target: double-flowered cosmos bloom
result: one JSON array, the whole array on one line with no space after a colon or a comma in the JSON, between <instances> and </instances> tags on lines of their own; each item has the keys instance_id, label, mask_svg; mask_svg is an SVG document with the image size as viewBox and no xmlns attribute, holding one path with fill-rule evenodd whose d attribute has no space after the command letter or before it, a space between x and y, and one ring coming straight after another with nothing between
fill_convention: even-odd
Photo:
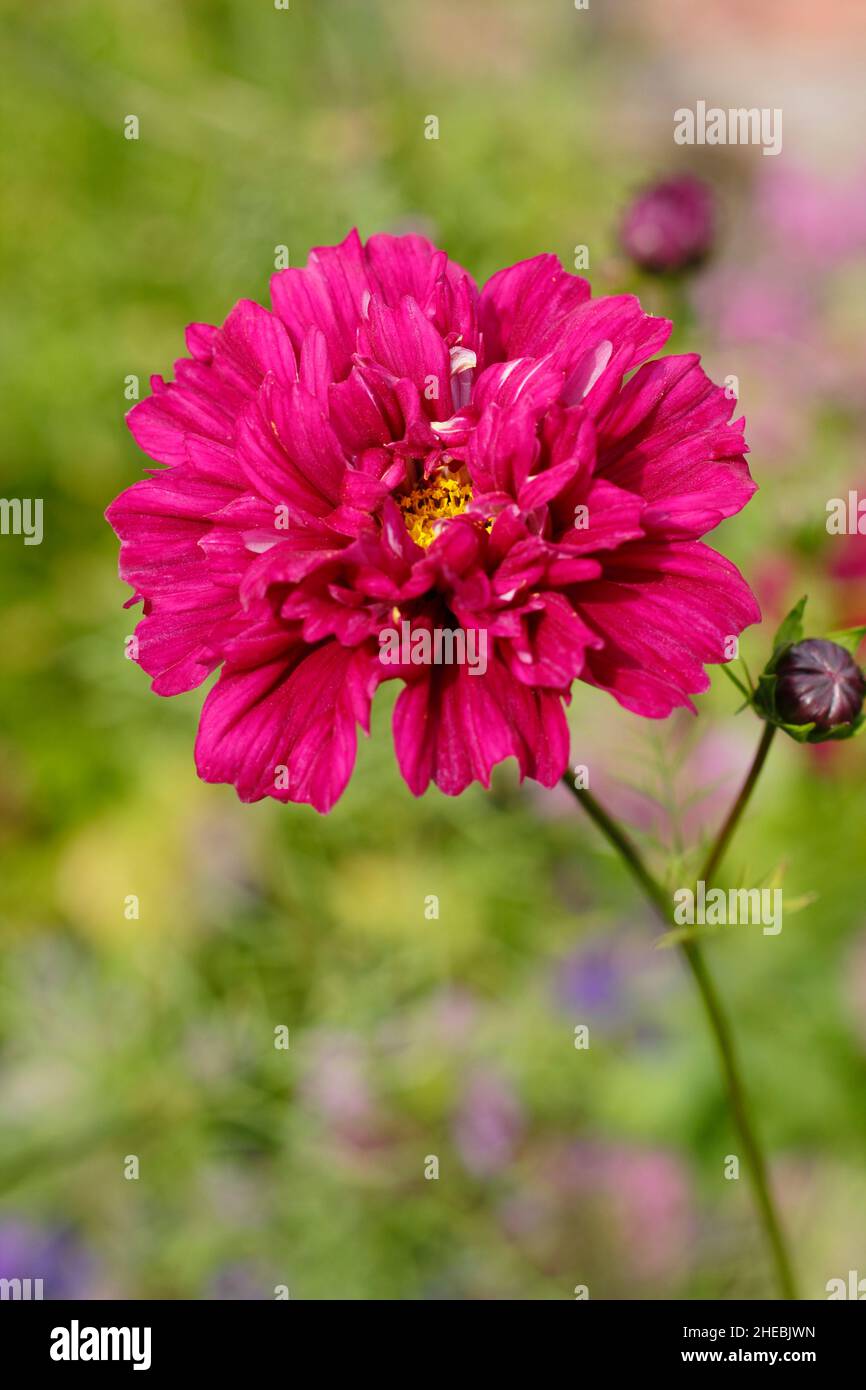
<instances>
[{"instance_id":1,"label":"double-flowered cosmos bloom","mask_svg":"<svg viewBox=\"0 0 866 1390\"><path fill-rule=\"evenodd\" d=\"M754 598L734 566L699 538L746 504L754 489L744 457L743 421L730 422L731 402L691 354L657 358L672 325L645 313L633 296L591 298L589 285L545 254L500 271L479 291L469 274L420 236L374 236L364 245L354 231L339 246L315 249L306 268L281 270L271 280L272 310L241 300L221 328L192 324L172 383L155 376L152 395L135 406L128 419L137 444L161 466L120 494L106 514L122 541L120 571L145 606L137 632L139 661L162 696L189 690L223 668L203 707L195 755L200 776L233 784L244 801L271 796L329 810L345 788L377 685L393 677L404 683L394 710L394 738L401 774L416 795L432 781L453 795L512 755L522 774L552 786L568 765L569 741L564 708L575 678L608 691L638 715L662 718L708 686L704 665L728 659L731 639L760 616ZM382 661L384 631L484 633L488 657L483 676L464 665Z\"/></svg>"}]
</instances>

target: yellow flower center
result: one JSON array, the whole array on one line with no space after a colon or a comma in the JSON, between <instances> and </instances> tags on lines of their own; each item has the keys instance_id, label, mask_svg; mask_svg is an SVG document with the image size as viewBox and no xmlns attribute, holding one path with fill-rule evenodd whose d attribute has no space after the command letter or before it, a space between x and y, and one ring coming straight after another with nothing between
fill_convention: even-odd
<instances>
[{"instance_id":1,"label":"yellow flower center","mask_svg":"<svg viewBox=\"0 0 866 1390\"><path fill-rule=\"evenodd\" d=\"M454 476L441 475L433 478L397 499L401 508L407 529L412 539L421 547L427 548L436 537L439 523L464 512L472 498L471 484Z\"/></svg>"}]
</instances>

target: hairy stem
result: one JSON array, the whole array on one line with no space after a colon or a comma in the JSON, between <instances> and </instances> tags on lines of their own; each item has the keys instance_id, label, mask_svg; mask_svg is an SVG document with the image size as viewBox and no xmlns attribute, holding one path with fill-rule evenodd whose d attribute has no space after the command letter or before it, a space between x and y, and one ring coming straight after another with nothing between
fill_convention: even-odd
<instances>
[{"instance_id":1,"label":"hairy stem","mask_svg":"<svg viewBox=\"0 0 866 1390\"><path fill-rule=\"evenodd\" d=\"M681 943L680 951L696 985L718 1053L732 1117L741 1139L758 1212L771 1252L781 1294L784 1299L796 1300L797 1294L791 1262L770 1186L766 1162L755 1128L729 1021L702 952L694 940ZM624 860L660 919L668 926L673 925L673 907L670 895L647 867L639 850L625 830L606 811L588 789L577 788L567 774L562 780L590 817ZM705 882L709 881L720 863L756 783L772 740L774 728L767 725L752 765L738 796L709 853L702 875Z\"/></svg>"}]
</instances>

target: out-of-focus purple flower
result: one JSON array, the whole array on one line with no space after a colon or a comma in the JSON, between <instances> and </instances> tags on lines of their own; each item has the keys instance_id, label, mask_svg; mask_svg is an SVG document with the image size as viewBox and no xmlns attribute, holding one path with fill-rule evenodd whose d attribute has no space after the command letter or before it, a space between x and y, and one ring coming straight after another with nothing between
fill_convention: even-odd
<instances>
[{"instance_id":1,"label":"out-of-focus purple flower","mask_svg":"<svg viewBox=\"0 0 866 1390\"><path fill-rule=\"evenodd\" d=\"M69 1231L39 1227L17 1219L0 1221L0 1279L42 1280L42 1295L45 1300L87 1299L92 1294L94 1274L93 1260L78 1239Z\"/></svg>"},{"instance_id":2,"label":"out-of-focus purple flower","mask_svg":"<svg viewBox=\"0 0 866 1390\"><path fill-rule=\"evenodd\" d=\"M589 1015L594 1014L617 1017L623 1013L626 1005L627 981L621 952L608 943L583 944L563 961L557 969L555 992L560 1003L568 1009L582 1011Z\"/></svg>"},{"instance_id":3,"label":"out-of-focus purple flower","mask_svg":"<svg viewBox=\"0 0 866 1390\"><path fill-rule=\"evenodd\" d=\"M626 211L620 233L621 244L626 254L641 268L653 273L672 273L698 265L710 251L715 236L715 209L712 191L706 183L691 174L658 181L639 192Z\"/></svg>"},{"instance_id":4,"label":"out-of-focus purple flower","mask_svg":"<svg viewBox=\"0 0 866 1390\"><path fill-rule=\"evenodd\" d=\"M273 1284L269 1287L260 1269L247 1262L238 1261L224 1266L218 1271L205 1296L209 1301L259 1301L274 1298Z\"/></svg>"},{"instance_id":5,"label":"out-of-focus purple flower","mask_svg":"<svg viewBox=\"0 0 866 1390\"><path fill-rule=\"evenodd\" d=\"M510 1162L524 1127L522 1108L511 1087L497 1074L489 1070L475 1072L469 1080L460 1102L454 1124L454 1138L460 1156L467 1169L476 1176L486 1176L498 1172Z\"/></svg>"}]
</instances>

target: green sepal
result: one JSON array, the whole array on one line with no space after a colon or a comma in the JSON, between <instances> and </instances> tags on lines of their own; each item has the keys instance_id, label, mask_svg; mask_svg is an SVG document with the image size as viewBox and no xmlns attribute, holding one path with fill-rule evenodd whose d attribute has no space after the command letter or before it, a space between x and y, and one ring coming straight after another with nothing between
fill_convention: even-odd
<instances>
[{"instance_id":1,"label":"green sepal","mask_svg":"<svg viewBox=\"0 0 866 1390\"><path fill-rule=\"evenodd\" d=\"M827 640L843 647L854 657L861 642L866 634L866 625L827 633Z\"/></svg>"},{"instance_id":2,"label":"green sepal","mask_svg":"<svg viewBox=\"0 0 866 1390\"><path fill-rule=\"evenodd\" d=\"M777 658L789 647L802 640L804 636L804 628L803 619L808 596L804 595L784 619L777 630L773 640L773 655L770 660L772 665L773 658Z\"/></svg>"}]
</instances>

